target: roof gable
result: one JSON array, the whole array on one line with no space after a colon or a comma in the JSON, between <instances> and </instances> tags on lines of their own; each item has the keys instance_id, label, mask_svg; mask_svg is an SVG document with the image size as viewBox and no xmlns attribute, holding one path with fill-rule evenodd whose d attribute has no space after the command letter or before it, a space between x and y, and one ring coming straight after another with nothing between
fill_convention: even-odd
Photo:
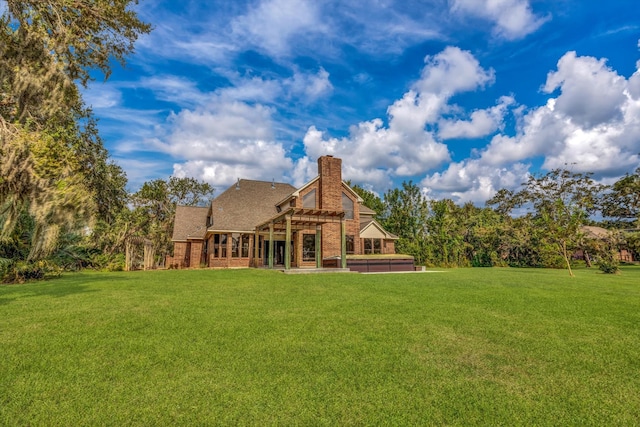
<instances>
[{"instance_id":1,"label":"roof gable","mask_svg":"<svg viewBox=\"0 0 640 427\"><path fill-rule=\"evenodd\" d=\"M345 190L345 189L354 196L355 200L360 204L362 204L364 200L363 200L361 196L357 193L343 180L342 183L343 190Z\"/></svg>"},{"instance_id":2,"label":"roof gable","mask_svg":"<svg viewBox=\"0 0 640 427\"><path fill-rule=\"evenodd\" d=\"M282 203L286 202L289 197L299 197L301 192L302 192L307 188L312 185L320 179L319 175L314 178L298 188L284 199L278 202L278 204L282 204ZM343 179L341 182L343 189L350 193L358 202L362 204L363 200Z\"/></svg>"},{"instance_id":3,"label":"roof gable","mask_svg":"<svg viewBox=\"0 0 640 427\"><path fill-rule=\"evenodd\" d=\"M373 219L361 224L360 235L361 238L375 238L397 240L398 236L395 235L386 231L376 220Z\"/></svg>"},{"instance_id":4,"label":"roof gable","mask_svg":"<svg viewBox=\"0 0 640 427\"><path fill-rule=\"evenodd\" d=\"M210 211L210 207L186 206L176 206L174 225L172 240L175 241L185 241L189 239L203 239L206 232L206 221Z\"/></svg>"}]
</instances>

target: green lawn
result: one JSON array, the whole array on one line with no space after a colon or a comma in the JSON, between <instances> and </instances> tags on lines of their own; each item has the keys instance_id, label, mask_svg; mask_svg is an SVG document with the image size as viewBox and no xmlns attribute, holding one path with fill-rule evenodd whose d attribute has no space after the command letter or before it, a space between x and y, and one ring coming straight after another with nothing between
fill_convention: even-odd
<instances>
[{"instance_id":1,"label":"green lawn","mask_svg":"<svg viewBox=\"0 0 640 427\"><path fill-rule=\"evenodd\" d=\"M295 425L640 425L640 267L628 267L618 277L601 274L596 270L578 270L574 280L563 270L513 269L455 269L441 273L369 275L347 274L290 275L258 270L214 271L209 270L71 274L48 282L0 287L0 425Z\"/></svg>"}]
</instances>

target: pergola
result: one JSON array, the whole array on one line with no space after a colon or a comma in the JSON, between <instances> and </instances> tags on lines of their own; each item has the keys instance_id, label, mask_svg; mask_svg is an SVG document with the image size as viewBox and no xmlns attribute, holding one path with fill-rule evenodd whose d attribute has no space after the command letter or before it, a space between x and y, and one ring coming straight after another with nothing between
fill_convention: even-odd
<instances>
[{"instance_id":1,"label":"pergola","mask_svg":"<svg viewBox=\"0 0 640 427\"><path fill-rule=\"evenodd\" d=\"M291 269L291 244L293 231L303 230L307 230L315 226L316 230L315 244L316 250L315 254L316 268L322 268L322 253L321 228L322 224L333 223L341 223L341 264L342 268L346 268L346 239L345 212L322 209L296 208L292 207L265 222L257 226L255 230L255 241L257 241L260 232L264 232L268 229L269 236L268 259L268 267L273 269L274 261L274 242L273 238L275 232L285 232L285 269ZM254 246L254 260L259 258L257 242Z\"/></svg>"}]
</instances>

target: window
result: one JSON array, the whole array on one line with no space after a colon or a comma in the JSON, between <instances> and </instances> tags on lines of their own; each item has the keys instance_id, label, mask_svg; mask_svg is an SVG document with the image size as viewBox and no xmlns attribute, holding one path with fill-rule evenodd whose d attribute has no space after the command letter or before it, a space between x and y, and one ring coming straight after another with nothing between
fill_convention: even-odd
<instances>
[{"instance_id":1,"label":"window","mask_svg":"<svg viewBox=\"0 0 640 427\"><path fill-rule=\"evenodd\" d=\"M242 235L241 242L241 257L248 258L249 256L249 237L251 236L244 234L246 235Z\"/></svg>"},{"instance_id":2,"label":"window","mask_svg":"<svg viewBox=\"0 0 640 427\"><path fill-rule=\"evenodd\" d=\"M232 233L232 240L231 242L232 246L231 251L231 255L234 259L235 258L239 257L240 253L240 240L242 235L238 233Z\"/></svg>"},{"instance_id":3,"label":"window","mask_svg":"<svg viewBox=\"0 0 640 427\"><path fill-rule=\"evenodd\" d=\"M238 257L249 258L249 234L232 233L232 257L236 258Z\"/></svg>"},{"instance_id":4,"label":"window","mask_svg":"<svg viewBox=\"0 0 640 427\"><path fill-rule=\"evenodd\" d=\"M373 239L373 248L374 254L381 254L381 239Z\"/></svg>"},{"instance_id":5,"label":"window","mask_svg":"<svg viewBox=\"0 0 640 427\"><path fill-rule=\"evenodd\" d=\"M364 253L367 254L381 254L382 239L381 239L365 238L367 239L363 239L364 243Z\"/></svg>"},{"instance_id":6,"label":"window","mask_svg":"<svg viewBox=\"0 0 640 427\"><path fill-rule=\"evenodd\" d=\"M347 235L346 238L346 253L349 254L353 254L355 253L354 236L352 235Z\"/></svg>"},{"instance_id":7,"label":"window","mask_svg":"<svg viewBox=\"0 0 640 427\"><path fill-rule=\"evenodd\" d=\"M342 207L345 212L345 219L354 219L354 203L343 191L342 196Z\"/></svg>"},{"instance_id":8,"label":"window","mask_svg":"<svg viewBox=\"0 0 640 427\"><path fill-rule=\"evenodd\" d=\"M227 238L227 234L213 234L213 249L212 256L215 258L226 258L227 250L226 246Z\"/></svg>"},{"instance_id":9,"label":"window","mask_svg":"<svg viewBox=\"0 0 640 427\"><path fill-rule=\"evenodd\" d=\"M316 239L316 234L303 234L303 261L315 261L316 251L315 243Z\"/></svg>"},{"instance_id":10,"label":"window","mask_svg":"<svg viewBox=\"0 0 640 427\"><path fill-rule=\"evenodd\" d=\"M303 208L316 208L317 204L316 203L316 190L314 189L310 191L310 192L303 196Z\"/></svg>"},{"instance_id":11,"label":"window","mask_svg":"<svg viewBox=\"0 0 640 427\"><path fill-rule=\"evenodd\" d=\"M220 237L220 253L219 257L222 258L226 258L227 256L227 235L225 234L221 234Z\"/></svg>"}]
</instances>

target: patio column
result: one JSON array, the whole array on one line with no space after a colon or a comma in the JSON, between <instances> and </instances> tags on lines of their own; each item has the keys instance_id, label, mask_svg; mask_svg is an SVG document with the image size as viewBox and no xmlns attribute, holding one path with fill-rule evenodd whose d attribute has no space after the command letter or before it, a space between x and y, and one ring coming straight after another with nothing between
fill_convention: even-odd
<instances>
[{"instance_id":1,"label":"patio column","mask_svg":"<svg viewBox=\"0 0 640 427\"><path fill-rule=\"evenodd\" d=\"M341 221L341 268L345 269L347 268L346 255L346 223L344 219L344 217Z\"/></svg>"},{"instance_id":2,"label":"patio column","mask_svg":"<svg viewBox=\"0 0 640 427\"><path fill-rule=\"evenodd\" d=\"M322 268L322 241L321 239L322 229L320 225L316 225L315 246L316 268Z\"/></svg>"},{"instance_id":3,"label":"patio column","mask_svg":"<svg viewBox=\"0 0 640 427\"><path fill-rule=\"evenodd\" d=\"M259 233L257 229L254 234L254 240L253 238L254 248L254 253L253 262L255 268L259 267Z\"/></svg>"},{"instance_id":4,"label":"patio column","mask_svg":"<svg viewBox=\"0 0 640 427\"><path fill-rule=\"evenodd\" d=\"M274 260L274 246L273 237L274 227L273 223L269 223L269 238L268 259L268 266L271 270L273 268Z\"/></svg>"},{"instance_id":5,"label":"patio column","mask_svg":"<svg viewBox=\"0 0 640 427\"><path fill-rule=\"evenodd\" d=\"M286 218L286 225L285 248L285 270L289 270L291 267L291 217L289 214Z\"/></svg>"}]
</instances>

